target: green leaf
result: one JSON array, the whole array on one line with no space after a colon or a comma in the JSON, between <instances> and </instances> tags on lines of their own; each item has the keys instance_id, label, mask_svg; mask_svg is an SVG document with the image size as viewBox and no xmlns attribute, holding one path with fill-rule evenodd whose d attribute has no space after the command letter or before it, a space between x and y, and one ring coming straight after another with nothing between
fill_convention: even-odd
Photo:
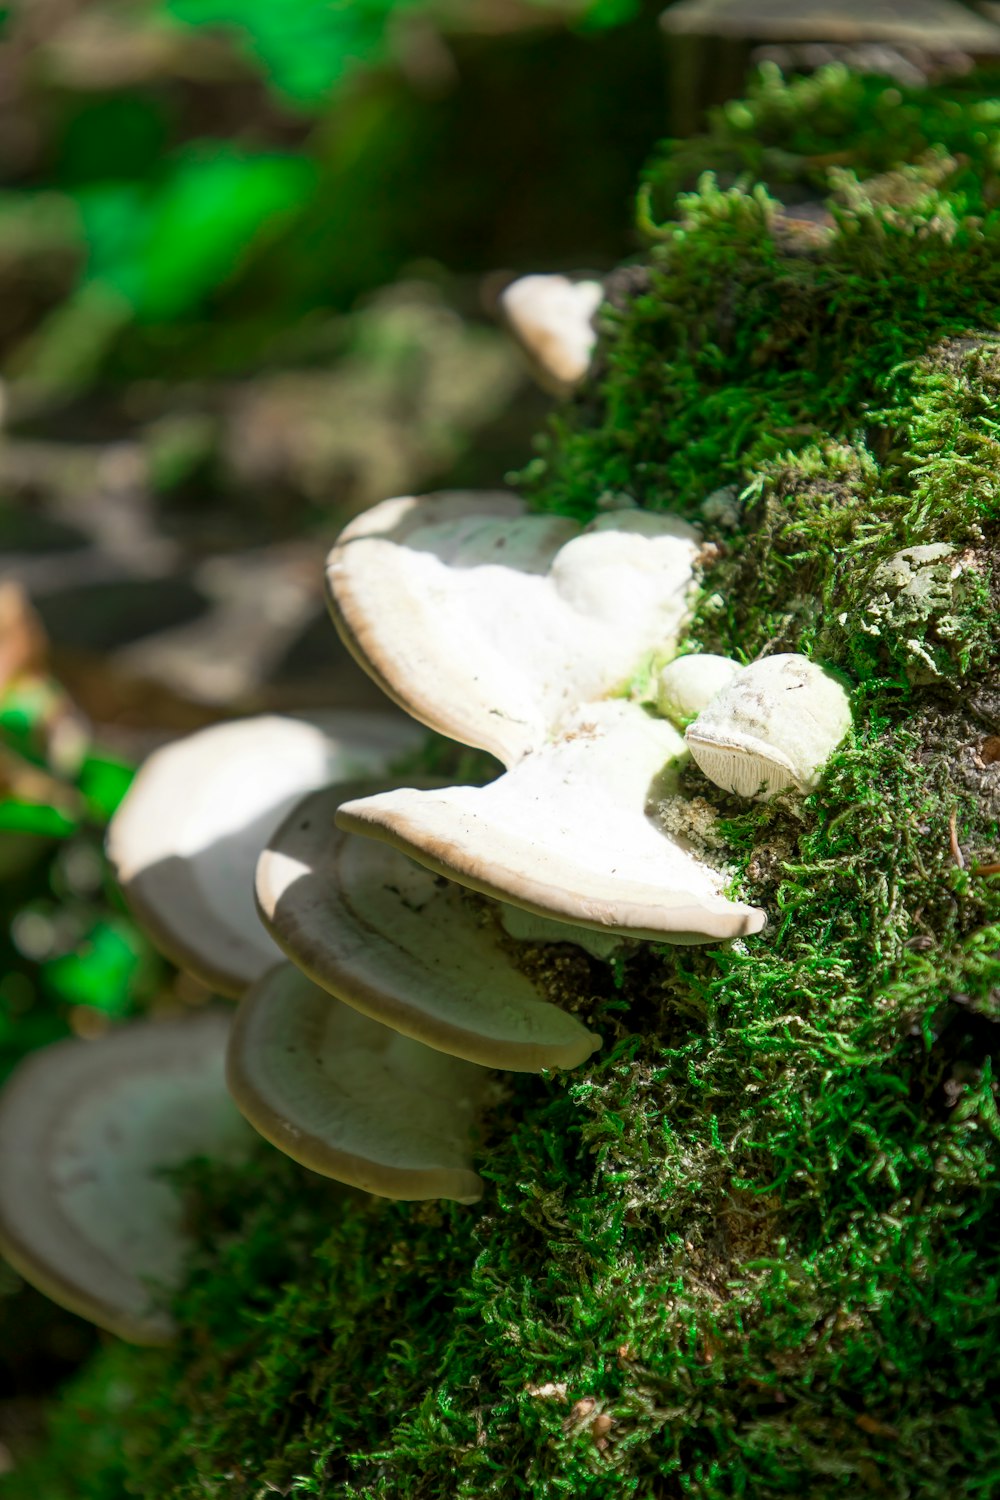
<instances>
[{"instance_id":1,"label":"green leaf","mask_svg":"<svg viewBox=\"0 0 1000 1500\"><path fill-rule=\"evenodd\" d=\"M0 832L26 833L43 838L63 838L74 832L78 826L77 822L54 808L17 799L6 799L0 802Z\"/></svg>"},{"instance_id":2,"label":"green leaf","mask_svg":"<svg viewBox=\"0 0 1000 1500\"><path fill-rule=\"evenodd\" d=\"M280 5L271 0L167 0L167 10L174 18L192 27L227 27L236 32L244 50L258 61L274 89L299 105L323 105L331 91L356 67L379 62L385 56L387 22L392 14L404 8L415 8L414 0L310 0L283 0Z\"/></svg>"},{"instance_id":3,"label":"green leaf","mask_svg":"<svg viewBox=\"0 0 1000 1500\"><path fill-rule=\"evenodd\" d=\"M126 1014L131 1008L131 988L144 956L130 925L109 920L98 922L75 951L42 965L41 972L47 989L61 1000L73 1004L84 1004L114 1015Z\"/></svg>"},{"instance_id":4,"label":"green leaf","mask_svg":"<svg viewBox=\"0 0 1000 1500\"><path fill-rule=\"evenodd\" d=\"M212 141L191 145L173 159L168 176L157 185L105 184L79 191L78 200L90 250L88 271L92 281L104 282L130 303L138 320L158 324L187 315L240 269L250 252L285 226L290 216L308 200L314 184L314 168L305 159L283 154L250 155Z\"/></svg>"},{"instance_id":5,"label":"green leaf","mask_svg":"<svg viewBox=\"0 0 1000 1500\"><path fill-rule=\"evenodd\" d=\"M91 754L86 758L78 780L79 788L86 800L90 811L101 822L108 820L117 809L134 776L134 768L111 757L99 754Z\"/></svg>"}]
</instances>

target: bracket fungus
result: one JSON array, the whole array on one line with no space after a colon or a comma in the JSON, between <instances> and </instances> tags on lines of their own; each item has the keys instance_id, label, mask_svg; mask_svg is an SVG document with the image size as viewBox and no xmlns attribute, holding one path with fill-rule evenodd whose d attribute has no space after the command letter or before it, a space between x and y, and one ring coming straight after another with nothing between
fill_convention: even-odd
<instances>
[{"instance_id":1,"label":"bracket fungus","mask_svg":"<svg viewBox=\"0 0 1000 1500\"><path fill-rule=\"evenodd\" d=\"M439 873L493 897L550 918L625 936L681 943L732 937L758 931L764 914L722 897L722 877L661 830L646 805L670 789L669 763L684 754L683 740L672 726L625 699L587 704L568 720L561 736L485 787L457 787L428 791L406 788L344 803L336 817L341 827L385 839Z\"/></svg>"},{"instance_id":2,"label":"bracket fungus","mask_svg":"<svg viewBox=\"0 0 1000 1500\"><path fill-rule=\"evenodd\" d=\"M593 320L603 300L603 284L595 280L574 281L560 274L532 274L520 278L508 285L500 295L500 308L507 326L525 353L540 385L556 396L567 396L584 380L589 370L597 338Z\"/></svg>"},{"instance_id":3,"label":"bracket fungus","mask_svg":"<svg viewBox=\"0 0 1000 1500\"><path fill-rule=\"evenodd\" d=\"M107 852L130 906L165 953L215 991L233 998L282 957L258 921L253 902L253 871L261 847L294 802L309 790L337 779L382 771L394 757L419 743L420 731L394 715L373 713L340 713L311 720L268 715L215 725L168 744L148 758L108 828Z\"/></svg>"},{"instance_id":4,"label":"bracket fungus","mask_svg":"<svg viewBox=\"0 0 1000 1500\"><path fill-rule=\"evenodd\" d=\"M230 1089L244 1115L263 1136L305 1167L378 1195L407 1200L443 1197L470 1204L480 1198L483 1185L471 1165L471 1137L487 1071L425 1046L332 998L290 963L272 969L246 992L237 1012L228 1049L227 1072Z\"/></svg>"},{"instance_id":5,"label":"bracket fungus","mask_svg":"<svg viewBox=\"0 0 1000 1500\"><path fill-rule=\"evenodd\" d=\"M601 1042L580 1021L551 1004L518 967L500 926L517 941L574 941L607 956L627 937L694 943L759 931L765 914L724 897L723 880L662 817L686 744L675 726L627 695L655 661L670 657L690 616L699 536L683 521L634 509L607 513L586 528L569 519L528 514L516 496L457 494L387 501L348 525L331 553L328 574L333 614L346 641L373 678L418 721L499 757L508 769L487 786L420 785L365 793L394 757L418 744L421 730L390 715L336 713L314 721L267 716L214 726L156 752L140 772L111 827L107 848L129 901L160 947L214 989L241 999L228 1043L226 1077L240 1111L261 1135L308 1168L385 1197L477 1200L483 1188L470 1159L490 1066L529 1071L579 1065ZM129 1337L168 1337L170 1320L149 1312L143 1275L171 1276L184 1242L162 1231L167 1191L149 1169L201 1150L213 1136L223 1022L205 1018L203 1057L192 1063L169 1027L136 1025L97 1045L47 1051L0 1101L0 1128L30 1141L0 1159L0 1216L14 1259L63 1300ZM123 1193L136 1205L156 1201L156 1255L131 1214L120 1233L104 1206ZM105 1177L62 1136L61 1111L112 1148ZM53 1248L62 1239L72 1245L86 1283L80 1291ZM164 1155L161 1122L180 1110L186 1120ZM43 1251L26 1251L18 1224L39 1222ZM464 884L503 903L492 916L460 889ZM153 1053L162 1053L171 1086L153 1085ZM703 711L704 726L747 668ZM695 696L717 680L701 666ZM44 1164L54 1140L56 1181ZM214 1056L212 1087L198 1081ZM31 1179L43 1186L32 1208Z\"/></svg>"},{"instance_id":6,"label":"bracket fungus","mask_svg":"<svg viewBox=\"0 0 1000 1500\"><path fill-rule=\"evenodd\" d=\"M223 1061L230 1017L211 1011L174 1020L130 1023L92 1042L66 1040L32 1055L16 1070L0 1095L0 1250L23 1277L65 1307L132 1342L154 1344L169 1341L174 1326L155 1289L170 1290L178 1283L189 1244L179 1197L162 1171L200 1153L234 1159L247 1151L252 1135L225 1089Z\"/></svg>"},{"instance_id":7,"label":"bracket fungus","mask_svg":"<svg viewBox=\"0 0 1000 1500\"><path fill-rule=\"evenodd\" d=\"M617 698L644 659L673 651L688 617L698 548L695 530L676 518L631 510L606 513L584 531L570 520L527 515L514 497L455 494L385 502L347 527L331 554L327 572L334 618L359 660L399 704L436 729L497 755L510 769L486 788L402 789L344 803L337 815L341 827L385 840L447 877L543 917L608 933L685 943L759 931L764 914L723 898L721 877L659 824L646 808L661 791L665 768L685 751L676 729L625 698Z\"/></svg>"},{"instance_id":8,"label":"bracket fungus","mask_svg":"<svg viewBox=\"0 0 1000 1500\"><path fill-rule=\"evenodd\" d=\"M545 743L569 711L623 688L645 654L672 646L688 616L699 543L694 529L676 518L637 510L607 512L586 528L567 518L527 514L523 503L513 495L454 493L389 500L362 514L341 533L327 563L331 612L347 646L388 695L422 723L465 744L490 751L507 766Z\"/></svg>"},{"instance_id":9,"label":"bracket fungus","mask_svg":"<svg viewBox=\"0 0 1000 1500\"><path fill-rule=\"evenodd\" d=\"M483 920L459 887L439 878L386 844L344 833L333 822L342 801L372 788L339 785L310 795L291 812L259 858L256 881L258 908L265 927L298 968L329 993L403 1035L447 1053L485 1066L523 1071L579 1065L601 1042L573 1017L543 999L502 946L495 928Z\"/></svg>"},{"instance_id":10,"label":"bracket fungus","mask_svg":"<svg viewBox=\"0 0 1000 1500\"><path fill-rule=\"evenodd\" d=\"M840 678L802 655L781 653L760 659L739 671L689 727L684 737L695 761L711 782L737 795L766 801L790 787L806 793L815 787L823 765L852 726L850 697Z\"/></svg>"}]
</instances>

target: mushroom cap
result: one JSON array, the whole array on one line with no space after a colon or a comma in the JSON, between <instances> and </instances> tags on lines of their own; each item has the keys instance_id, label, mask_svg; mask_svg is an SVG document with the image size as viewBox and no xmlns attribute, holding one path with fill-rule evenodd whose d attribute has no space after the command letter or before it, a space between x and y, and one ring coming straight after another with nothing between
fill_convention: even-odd
<instances>
[{"instance_id":1,"label":"mushroom cap","mask_svg":"<svg viewBox=\"0 0 1000 1500\"><path fill-rule=\"evenodd\" d=\"M704 710L718 692L727 685L740 670L740 664L727 657L705 653L697 653L676 658L661 669L657 681L657 710L680 728Z\"/></svg>"},{"instance_id":2,"label":"mushroom cap","mask_svg":"<svg viewBox=\"0 0 1000 1500\"><path fill-rule=\"evenodd\" d=\"M764 41L816 41L834 43L880 41L954 51L963 49L976 53L993 53L1000 47L1000 30L953 0L751 0L682 0L665 11L660 22L669 33L726 36Z\"/></svg>"},{"instance_id":3,"label":"mushroom cap","mask_svg":"<svg viewBox=\"0 0 1000 1500\"><path fill-rule=\"evenodd\" d=\"M850 728L852 721L849 694L839 677L800 654L782 653L761 659L742 669L686 730L685 740L696 762L711 782L738 795L766 800L790 786L809 792L817 783L822 766Z\"/></svg>"},{"instance_id":4,"label":"mushroom cap","mask_svg":"<svg viewBox=\"0 0 1000 1500\"><path fill-rule=\"evenodd\" d=\"M342 801L372 790L371 785L337 785L312 794L299 803L272 837L257 866L257 901L263 923L290 959L323 989L371 1018L423 1044L483 1066L524 1071L577 1066L599 1046L601 1040L570 1015L544 1000L504 949L495 930L456 884L441 879L388 845L342 832L333 821Z\"/></svg>"},{"instance_id":5,"label":"mushroom cap","mask_svg":"<svg viewBox=\"0 0 1000 1500\"><path fill-rule=\"evenodd\" d=\"M19 1066L0 1095L0 1249L24 1278L58 1303L133 1343L167 1343L175 1330L172 1319L151 1291L150 1282L169 1289L177 1286L190 1241L184 1227L182 1202L161 1171L202 1153L235 1158L247 1150L253 1138L226 1091L223 1064L230 1017L206 1011L176 1020L134 1022L91 1042L68 1040L38 1051Z\"/></svg>"},{"instance_id":6,"label":"mushroom cap","mask_svg":"<svg viewBox=\"0 0 1000 1500\"><path fill-rule=\"evenodd\" d=\"M559 274L532 274L513 281L500 296L500 307L509 328L526 353L540 383L557 396L568 394L587 375L597 337L592 321L603 300L603 284L594 280L573 281Z\"/></svg>"},{"instance_id":7,"label":"mushroom cap","mask_svg":"<svg viewBox=\"0 0 1000 1500\"><path fill-rule=\"evenodd\" d=\"M402 789L343 804L337 816L339 826L390 842L433 870L508 903L565 922L634 937L680 943L700 942L755 932L764 924L764 913L722 897L723 879L656 824L646 807L672 790L671 763L684 753L683 739L671 725L649 715L636 703L616 700L584 706L568 723L564 733L485 787L462 786L430 791Z\"/></svg>"},{"instance_id":8,"label":"mushroom cap","mask_svg":"<svg viewBox=\"0 0 1000 1500\"><path fill-rule=\"evenodd\" d=\"M280 953L261 926L254 907L253 879L257 856L272 831L303 793L333 780L383 772L392 759L421 742L421 731L393 714L340 712L305 719L267 715L218 724L174 742L155 752L144 764L108 829L107 851L128 903L160 949L215 991L233 998L280 958Z\"/></svg>"},{"instance_id":9,"label":"mushroom cap","mask_svg":"<svg viewBox=\"0 0 1000 1500\"><path fill-rule=\"evenodd\" d=\"M478 1104L487 1075L485 1070L422 1045L338 1001L290 964L281 964L248 989L236 1013L227 1057L227 1081L238 1106L257 1131L283 1152L311 1170L381 1196L405 1200L447 1198L470 1204L480 1198L483 1185L471 1165L471 1141Z\"/></svg>"},{"instance_id":10,"label":"mushroom cap","mask_svg":"<svg viewBox=\"0 0 1000 1500\"><path fill-rule=\"evenodd\" d=\"M485 749L509 765L546 742L568 712L624 686L646 653L670 648L687 619L697 541L693 528L675 518L637 510L606 513L584 529L568 518L525 514L522 502L511 496L454 493L386 501L354 520L341 535L327 562L332 615L347 645L388 694L419 721L463 743Z\"/></svg>"}]
</instances>

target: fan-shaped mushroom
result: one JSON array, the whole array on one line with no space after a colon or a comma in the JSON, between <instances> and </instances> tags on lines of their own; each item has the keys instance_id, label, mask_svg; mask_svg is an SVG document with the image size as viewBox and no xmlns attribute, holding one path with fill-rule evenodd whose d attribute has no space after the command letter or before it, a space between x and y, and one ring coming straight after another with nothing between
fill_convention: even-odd
<instances>
[{"instance_id":1,"label":"fan-shaped mushroom","mask_svg":"<svg viewBox=\"0 0 1000 1500\"><path fill-rule=\"evenodd\" d=\"M561 736L485 787L457 787L428 791L406 788L343 804L336 818L341 827L386 840L434 870L501 900L561 921L634 937L685 943L755 932L764 924L764 914L722 897L723 879L647 816L647 804L671 790L670 764L685 752L682 738L670 724L649 715L636 703L616 700L584 706L568 721Z\"/></svg>"},{"instance_id":2,"label":"fan-shaped mushroom","mask_svg":"<svg viewBox=\"0 0 1000 1500\"><path fill-rule=\"evenodd\" d=\"M308 720L267 715L216 725L163 747L148 759L109 826L107 852L129 903L162 950L217 992L234 997L281 956L258 921L253 902L253 873L260 850L289 807L307 791L333 780L383 771L390 761L421 741L418 728L391 714L339 713Z\"/></svg>"},{"instance_id":3,"label":"fan-shaped mushroom","mask_svg":"<svg viewBox=\"0 0 1000 1500\"><path fill-rule=\"evenodd\" d=\"M195 1155L234 1157L246 1151L253 1138L225 1090L224 1053L230 1017L208 1012L173 1021L132 1023L91 1042L68 1040L46 1048L22 1062L0 1095L0 1249L23 1277L62 1305L134 1343L163 1343L171 1337L174 1324L155 1291L176 1287L189 1243L178 1196L161 1172Z\"/></svg>"},{"instance_id":4,"label":"fan-shaped mushroom","mask_svg":"<svg viewBox=\"0 0 1000 1500\"><path fill-rule=\"evenodd\" d=\"M294 963L325 990L376 1020L428 1046L485 1066L526 1071L577 1065L593 1052L600 1040L574 1018L543 999L501 946L497 935L458 886L436 876L387 845L347 834L335 826L334 817L343 799L370 791L372 787L339 785L311 795L299 803L271 839L257 865L258 910L269 932Z\"/></svg>"},{"instance_id":5,"label":"fan-shaped mushroom","mask_svg":"<svg viewBox=\"0 0 1000 1500\"><path fill-rule=\"evenodd\" d=\"M456 493L387 501L358 517L341 535L327 562L331 609L345 642L388 694L417 719L463 743L489 750L509 765L543 744L579 704L603 698L626 683L649 652L670 650L687 618L698 542L694 530L677 518L636 510L605 513L585 529L565 518L527 514L514 496Z\"/></svg>"},{"instance_id":6,"label":"fan-shaped mushroom","mask_svg":"<svg viewBox=\"0 0 1000 1500\"><path fill-rule=\"evenodd\" d=\"M407 1200L443 1197L470 1204L480 1197L483 1185L471 1165L471 1138L487 1071L404 1037L331 997L290 964L281 964L249 988L237 1011L229 1046L227 1072L231 1092L251 1125L281 1150L309 1169L381 1196Z\"/></svg>"}]
</instances>

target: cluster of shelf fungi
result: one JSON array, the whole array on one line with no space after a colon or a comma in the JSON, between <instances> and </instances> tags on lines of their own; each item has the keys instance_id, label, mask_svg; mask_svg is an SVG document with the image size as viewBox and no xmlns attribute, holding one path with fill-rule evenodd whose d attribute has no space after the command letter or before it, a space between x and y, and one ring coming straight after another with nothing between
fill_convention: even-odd
<instances>
[{"instance_id":1,"label":"cluster of shelf fungi","mask_svg":"<svg viewBox=\"0 0 1000 1500\"><path fill-rule=\"evenodd\" d=\"M154 1344L172 1337L169 1295L181 1275L188 1242L181 1204L163 1170L196 1155L239 1160L259 1135L309 1169L385 1198L477 1201L483 1189L474 1165L477 1122L493 1070L573 1069L588 1060L602 1040L544 996L518 961L518 943L575 942L604 959L628 942L713 943L759 932L766 914L726 896L727 877L671 828L661 809L680 797L678 770L690 754L715 784L748 797L807 791L850 724L848 692L838 679L802 657L774 656L749 665L676 655L697 590L699 532L678 518L629 508L602 513L591 525L528 513L515 495L454 493L386 501L354 520L340 536L327 563L330 607L341 638L397 707L393 712L250 718L212 726L153 753L109 829L108 854L132 910L164 953L237 1008L216 1005L174 1019L133 1021L94 1041L64 1041L26 1060L0 1095L0 1246L15 1268L53 1298L126 1339ZM485 785L452 786L391 770L417 761L426 727L496 757L504 770ZM565 298L560 303L589 330L594 296ZM551 360L551 329L532 356Z\"/></svg>"}]
</instances>

